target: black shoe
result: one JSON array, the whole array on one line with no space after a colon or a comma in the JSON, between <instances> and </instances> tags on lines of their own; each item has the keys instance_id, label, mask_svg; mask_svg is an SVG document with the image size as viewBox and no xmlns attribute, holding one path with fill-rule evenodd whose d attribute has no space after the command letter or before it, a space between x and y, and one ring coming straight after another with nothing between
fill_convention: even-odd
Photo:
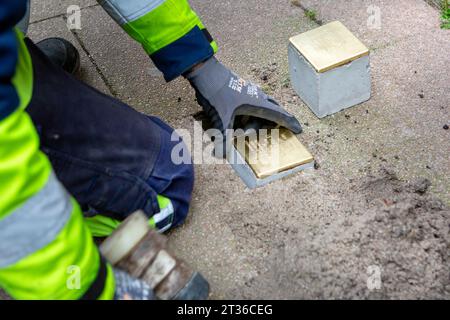
<instances>
[{"instance_id":1,"label":"black shoe","mask_svg":"<svg viewBox=\"0 0 450 320\"><path fill-rule=\"evenodd\" d=\"M48 38L41 41L36 44L39 49L55 64L61 67L67 72L71 74L75 74L79 70L80 66L80 56L78 50L68 41L64 39L60 38Z\"/></svg>"}]
</instances>

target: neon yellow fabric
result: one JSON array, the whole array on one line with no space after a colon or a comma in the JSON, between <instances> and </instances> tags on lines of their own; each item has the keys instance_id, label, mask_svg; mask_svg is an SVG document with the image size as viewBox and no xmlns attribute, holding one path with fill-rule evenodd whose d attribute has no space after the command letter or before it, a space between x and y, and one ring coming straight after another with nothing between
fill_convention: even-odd
<instances>
[{"instance_id":1,"label":"neon yellow fabric","mask_svg":"<svg viewBox=\"0 0 450 320\"><path fill-rule=\"evenodd\" d=\"M218 49L218 45L217 45L216 41L213 41L210 43L214 51L214 53L217 53Z\"/></svg>"},{"instance_id":2,"label":"neon yellow fabric","mask_svg":"<svg viewBox=\"0 0 450 320\"><path fill-rule=\"evenodd\" d=\"M157 199L160 210L161 210L167 207L170 203L170 199L169 199L166 197L159 195L157 195Z\"/></svg>"},{"instance_id":3,"label":"neon yellow fabric","mask_svg":"<svg viewBox=\"0 0 450 320\"><path fill-rule=\"evenodd\" d=\"M30 101L32 93L32 68L31 59L22 40L22 36L18 31L17 35L19 50L19 57L15 75L13 81L20 99L20 107L16 111L0 122L0 215L0 219L10 213L17 207L40 190L47 181L51 168L50 164L45 155L39 152L39 138L28 115L23 111Z\"/></svg>"},{"instance_id":4,"label":"neon yellow fabric","mask_svg":"<svg viewBox=\"0 0 450 320\"><path fill-rule=\"evenodd\" d=\"M106 237L110 235L121 223L121 221L108 217L100 215L95 215L97 216L84 218L85 223L94 237Z\"/></svg>"},{"instance_id":5,"label":"neon yellow fabric","mask_svg":"<svg viewBox=\"0 0 450 320\"><path fill-rule=\"evenodd\" d=\"M107 268L107 276L105 284L104 289L98 300L112 300L114 296L115 288L115 283L113 271L112 267L108 263Z\"/></svg>"},{"instance_id":6,"label":"neon yellow fabric","mask_svg":"<svg viewBox=\"0 0 450 320\"><path fill-rule=\"evenodd\" d=\"M110 235L118 228L121 223L121 221L108 217L101 215L97 215L93 217L89 217L85 218L85 222L94 237L106 237ZM166 208L170 203L170 199L160 195L157 196L158 203L160 210ZM149 219L149 224L151 228L157 228L153 217Z\"/></svg>"},{"instance_id":7,"label":"neon yellow fabric","mask_svg":"<svg viewBox=\"0 0 450 320\"><path fill-rule=\"evenodd\" d=\"M99 254L88 229L84 224L82 215L79 207L73 199L73 211L70 219L54 241L45 247L33 253L16 263L0 270L0 286L16 299L77 299L83 295L97 275L99 266ZM31 98L32 92L33 73L31 59L23 41L23 36L17 31L19 54L19 60L13 81L20 99L20 108L0 122L0 219L14 212L17 207L24 203L41 189L46 184L52 169L47 157L39 149L39 140L30 118L24 110ZM112 299L114 292L114 278L109 267L107 282L101 298L106 299ZM74 265L80 272L80 288L69 288L68 281L71 275L67 271Z\"/></svg>"},{"instance_id":8,"label":"neon yellow fabric","mask_svg":"<svg viewBox=\"0 0 450 320\"><path fill-rule=\"evenodd\" d=\"M16 66L16 71L14 76L12 82L16 89L20 100L19 109L25 109L28 105L32 97L33 85L33 80L32 61L25 44L23 40L25 36L17 29L15 29L16 35L18 42L18 62Z\"/></svg>"},{"instance_id":9,"label":"neon yellow fabric","mask_svg":"<svg viewBox=\"0 0 450 320\"><path fill-rule=\"evenodd\" d=\"M4 217L40 190L46 182L50 174L51 166L45 155L39 152L39 141L31 120L28 115L22 109L18 109L0 123L0 212L0 218Z\"/></svg>"},{"instance_id":10,"label":"neon yellow fabric","mask_svg":"<svg viewBox=\"0 0 450 320\"><path fill-rule=\"evenodd\" d=\"M79 299L88 289L97 276L99 265L99 254L88 228L84 225L82 215L79 207L72 199L74 207L70 220L55 240L44 248L32 254L13 265L0 270L0 282L3 288L13 297L17 299ZM105 290L101 297L107 299L112 299L114 292L111 272Z\"/></svg>"},{"instance_id":11,"label":"neon yellow fabric","mask_svg":"<svg viewBox=\"0 0 450 320\"><path fill-rule=\"evenodd\" d=\"M204 27L200 20L193 10L191 9L187 0L166 0L165 2L150 12L134 21L129 22L123 26L124 30L133 38L142 44L146 52L150 55L179 39L189 32L193 28L198 25L202 30Z\"/></svg>"},{"instance_id":12,"label":"neon yellow fabric","mask_svg":"<svg viewBox=\"0 0 450 320\"><path fill-rule=\"evenodd\" d=\"M210 44L215 54L216 52L217 54L218 48L218 44L213 40ZM200 29L201 30L206 29L206 28L203 23L199 20L199 23L197 25Z\"/></svg>"}]
</instances>

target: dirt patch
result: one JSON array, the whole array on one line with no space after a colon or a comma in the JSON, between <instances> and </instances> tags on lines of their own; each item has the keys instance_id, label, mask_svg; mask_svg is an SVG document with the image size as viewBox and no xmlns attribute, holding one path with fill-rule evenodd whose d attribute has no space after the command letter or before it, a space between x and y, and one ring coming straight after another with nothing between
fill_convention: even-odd
<instances>
[{"instance_id":1,"label":"dirt patch","mask_svg":"<svg viewBox=\"0 0 450 320\"><path fill-rule=\"evenodd\" d=\"M450 210L440 201L428 193L430 182L426 179L418 179L412 182L401 181L393 171L383 169L375 174L351 183L349 191L354 196L336 199L336 212L346 208L351 210L351 214L337 219L331 223L320 223L302 228L274 225L263 219L256 223L248 212L239 212L227 223L238 238L242 247L251 247L262 254L257 268L258 272L228 295L237 298L290 299L414 299L450 299ZM5 298L0 291L0 299Z\"/></svg>"},{"instance_id":2,"label":"dirt patch","mask_svg":"<svg viewBox=\"0 0 450 320\"><path fill-rule=\"evenodd\" d=\"M290 84L289 74L280 72L280 69L277 62L272 62L262 67L256 66L251 69L252 73L256 79L256 81L266 93L271 94L277 89L289 88Z\"/></svg>"},{"instance_id":3,"label":"dirt patch","mask_svg":"<svg viewBox=\"0 0 450 320\"><path fill-rule=\"evenodd\" d=\"M341 218L326 226L301 230L290 230L282 243L273 241L273 247L265 261L268 267L266 272L249 280L245 287L236 290L237 296L245 298L252 297L285 299L292 298L332 299L336 298L365 299L379 299L450 298L450 211L444 204L427 193L430 182L425 179L419 179L411 183L400 181L395 174L387 170L383 170L376 176L370 176L352 186L354 204L352 218Z\"/></svg>"}]
</instances>

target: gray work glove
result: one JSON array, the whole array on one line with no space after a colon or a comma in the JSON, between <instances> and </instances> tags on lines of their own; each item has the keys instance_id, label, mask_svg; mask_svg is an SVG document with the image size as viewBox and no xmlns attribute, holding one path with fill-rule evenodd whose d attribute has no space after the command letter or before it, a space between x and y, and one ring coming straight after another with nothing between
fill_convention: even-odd
<instances>
[{"instance_id":1,"label":"gray work glove","mask_svg":"<svg viewBox=\"0 0 450 320\"><path fill-rule=\"evenodd\" d=\"M114 300L155 300L157 299L149 285L142 281L131 276L127 273L118 269L113 268L115 283L115 287Z\"/></svg>"},{"instance_id":2,"label":"gray work glove","mask_svg":"<svg viewBox=\"0 0 450 320\"><path fill-rule=\"evenodd\" d=\"M260 87L242 79L223 65L213 56L201 66L185 76L190 82L195 89L198 102L203 108L211 121L214 127L224 133L228 129L244 128L240 123L236 123L237 116L248 116L275 123L292 131L297 134L302 131L301 125L296 118L284 110L279 105L274 99L263 92Z\"/></svg>"}]
</instances>

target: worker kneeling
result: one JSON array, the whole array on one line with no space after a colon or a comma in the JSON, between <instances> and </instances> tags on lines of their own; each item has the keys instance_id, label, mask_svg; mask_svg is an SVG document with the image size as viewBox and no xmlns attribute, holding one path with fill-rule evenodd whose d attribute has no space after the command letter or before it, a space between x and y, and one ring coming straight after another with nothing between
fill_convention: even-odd
<instances>
[{"instance_id":1,"label":"worker kneeling","mask_svg":"<svg viewBox=\"0 0 450 320\"><path fill-rule=\"evenodd\" d=\"M110 235L126 217L138 210L142 210L148 218L149 225L160 232L180 225L187 216L194 181L193 164L174 164L171 160L172 147L180 142L171 141L173 129L157 117L147 116L79 81L53 61L29 39L23 39L23 54L29 56L33 75L33 88L31 98L25 110L32 120L40 139L40 149L49 159L55 175L41 191L42 197L35 207L41 214L52 207L56 210L74 208L79 211L78 222L72 222L72 230L65 230L69 235L59 243L57 237L53 249L51 244L44 249L44 255L39 258L39 250L35 253L37 260L32 255L18 261L19 265L26 265L27 269L14 265L1 269L9 258L4 252L10 253L13 262L23 255L13 250L0 250L0 283L13 297L25 299L44 298L82 298L86 299L111 298L150 299L154 293L147 284L109 266L99 254L86 228L96 237L105 237ZM61 288L69 277L66 270L72 270L72 266L80 267L82 284L79 288ZM62 196L67 191L78 202L79 206L70 201L60 204L60 197L52 196L55 187ZM10 227L0 237L8 237L11 230L11 220L15 220L16 212L0 221ZM65 220L60 217L54 221L47 219L48 226L64 224ZM23 276L37 280L28 282L19 280ZM48 39L38 45L45 51ZM42 280L51 282L44 286L36 287ZM17 223L27 224L26 217ZM82 285L91 282L89 289ZM80 220L82 211L85 223ZM29 223L34 220L28 215ZM25 236L33 238L30 233ZM24 250L23 246L16 249Z\"/></svg>"},{"instance_id":2,"label":"worker kneeling","mask_svg":"<svg viewBox=\"0 0 450 320\"><path fill-rule=\"evenodd\" d=\"M26 42L32 59L34 75L34 89L31 102L26 110L30 115L41 138L41 148L49 157L58 178L80 205L93 235L100 237L107 236L129 215L138 210L144 211L149 218L149 223L161 231L165 231L182 223L187 216L193 185L193 167L189 164L174 164L171 160L171 151L175 143L171 141L172 129L160 119L140 113L118 100L105 95L71 76L49 60L28 38Z\"/></svg>"},{"instance_id":3,"label":"worker kneeling","mask_svg":"<svg viewBox=\"0 0 450 320\"><path fill-rule=\"evenodd\" d=\"M193 187L193 166L189 163L175 164L171 159L172 150L180 142L173 139L173 129L158 118L145 115L77 80L72 75L79 65L79 56L74 46L62 39L48 39L35 45L14 27L25 15L27 0L0 1L0 288L16 299L151 299L166 279L167 288L173 279L187 279L176 294L161 296L172 298L206 297L209 287L199 276L187 277L188 270L168 253L155 231L163 232L182 223L187 215ZM273 122L297 133L301 131L300 123L257 86L243 80L214 57L217 45L186 0L148 1L115 0L98 2L130 36L139 41L167 81L183 75L195 90L198 101L216 129L222 132L235 127L238 117L254 117ZM141 274L119 271L102 257L91 236L107 237L132 213L139 210L145 213L144 219L152 227L138 247L146 253L146 282L139 280ZM158 245L154 257L146 244ZM162 280L158 272L165 268L167 276ZM179 264L178 276L173 272Z\"/></svg>"}]
</instances>

